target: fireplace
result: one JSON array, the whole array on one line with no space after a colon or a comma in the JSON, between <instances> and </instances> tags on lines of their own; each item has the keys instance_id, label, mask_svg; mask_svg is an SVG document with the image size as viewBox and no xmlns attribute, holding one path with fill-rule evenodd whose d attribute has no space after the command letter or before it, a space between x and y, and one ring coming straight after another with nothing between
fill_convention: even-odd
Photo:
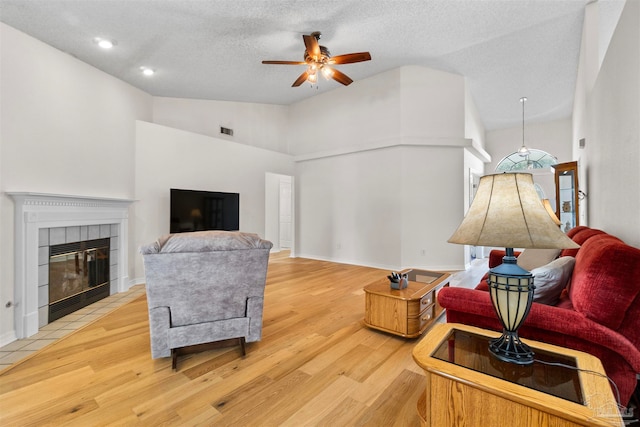
<instances>
[{"instance_id":1,"label":"fireplace","mask_svg":"<svg viewBox=\"0 0 640 427\"><path fill-rule=\"evenodd\" d=\"M6 192L14 201L15 248L14 253L14 298L12 306L14 311L14 338L25 338L37 333L39 328L50 322L49 267L52 246L101 239L109 240L109 260L104 263L103 254L90 254L86 260L86 270L101 269L101 277L87 281L88 290L82 292L82 296L76 293L56 302L62 305L68 300L81 299L92 301L94 292L104 292L108 295L127 291L130 286L128 275L128 210L134 200L21 192ZM78 274L86 259L78 256ZM75 270L75 254L70 261L73 266L70 270ZM108 276L107 285L101 285L106 273ZM96 257L101 258L99 265L92 262ZM10 337L3 340L11 343Z\"/></svg>"},{"instance_id":2,"label":"fireplace","mask_svg":"<svg viewBox=\"0 0 640 427\"><path fill-rule=\"evenodd\" d=\"M49 276L48 283L49 305L48 322L51 322L110 295L110 264L109 260L110 250L110 238L54 245L49 247L50 252L49 261Z\"/></svg>"}]
</instances>

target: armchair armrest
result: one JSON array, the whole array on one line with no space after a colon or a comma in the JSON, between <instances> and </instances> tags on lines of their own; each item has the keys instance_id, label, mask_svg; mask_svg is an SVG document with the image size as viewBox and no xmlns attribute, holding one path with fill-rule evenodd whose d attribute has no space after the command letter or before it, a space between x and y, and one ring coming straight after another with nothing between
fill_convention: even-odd
<instances>
[{"instance_id":1,"label":"armchair armrest","mask_svg":"<svg viewBox=\"0 0 640 427\"><path fill-rule=\"evenodd\" d=\"M163 307L149 308L149 324L151 343L152 358L170 357L171 353L169 342L168 332L171 326L170 314L169 307L163 306Z\"/></svg>"},{"instance_id":2,"label":"armchair armrest","mask_svg":"<svg viewBox=\"0 0 640 427\"><path fill-rule=\"evenodd\" d=\"M262 333L263 312L264 298L254 296L247 299L246 315L250 320L249 329L249 333L245 340L248 342L260 341Z\"/></svg>"}]
</instances>

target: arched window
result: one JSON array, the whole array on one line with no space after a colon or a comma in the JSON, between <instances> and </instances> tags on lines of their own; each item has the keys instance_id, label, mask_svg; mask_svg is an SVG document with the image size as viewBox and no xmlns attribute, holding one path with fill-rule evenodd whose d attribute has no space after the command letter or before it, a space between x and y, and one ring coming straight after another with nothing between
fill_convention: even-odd
<instances>
[{"instance_id":1,"label":"arched window","mask_svg":"<svg viewBox=\"0 0 640 427\"><path fill-rule=\"evenodd\" d=\"M528 155L523 156L517 152L512 153L501 160L495 168L496 172L503 172L525 170L542 168L546 168L557 164L557 158L544 151L530 148Z\"/></svg>"}]
</instances>

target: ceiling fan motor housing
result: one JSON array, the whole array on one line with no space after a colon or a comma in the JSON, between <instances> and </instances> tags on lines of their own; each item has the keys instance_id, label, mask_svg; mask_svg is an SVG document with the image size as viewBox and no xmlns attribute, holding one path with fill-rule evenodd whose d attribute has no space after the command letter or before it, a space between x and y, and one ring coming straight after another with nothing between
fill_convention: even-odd
<instances>
[{"instance_id":1,"label":"ceiling fan motor housing","mask_svg":"<svg viewBox=\"0 0 640 427\"><path fill-rule=\"evenodd\" d=\"M304 61L308 63L314 62L319 63L326 63L329 59L331 56L330 51L324 46L319 46L321 54L320 58L314 59L314 58L310 56L309 52L305 49L304 56Z\"/></svg>"}]
</instances>

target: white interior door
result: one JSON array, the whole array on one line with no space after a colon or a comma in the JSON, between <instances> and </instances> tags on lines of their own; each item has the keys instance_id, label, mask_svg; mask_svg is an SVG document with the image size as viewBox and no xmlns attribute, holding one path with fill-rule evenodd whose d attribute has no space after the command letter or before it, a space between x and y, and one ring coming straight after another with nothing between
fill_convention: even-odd
<instances>
[{"instance_id":1,"label":"white interior door","mask_svg":"<svg viewBox=\"0 0 640 427\"><path fill-rule=\"evenodd\" d=\"M279 191L279 239L281 248L290 249L292 245L292 183L290 177L284 177L280 180Z\"/></svg>"}]
</instances>

